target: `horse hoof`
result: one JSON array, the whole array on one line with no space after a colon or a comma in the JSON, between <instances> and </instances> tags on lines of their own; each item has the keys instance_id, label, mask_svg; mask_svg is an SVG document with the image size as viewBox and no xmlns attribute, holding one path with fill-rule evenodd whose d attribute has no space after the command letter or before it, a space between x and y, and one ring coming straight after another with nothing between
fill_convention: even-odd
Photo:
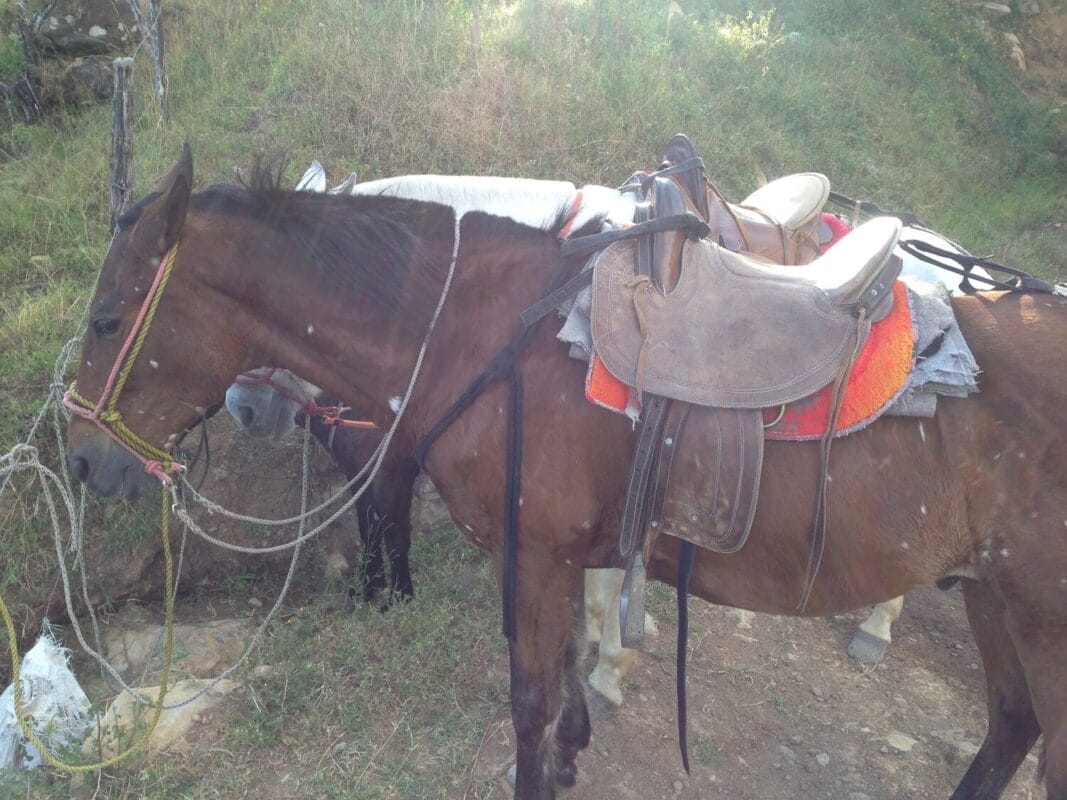
<instances>
[{"instance_id":1,"label":"horse hoof","mask_svg":"<svg viewBox=\"0 0 1067 800\"><path fill-rule=\"evenodd\" d=\"M568 764L557 768L556 773L556 784L557 788L564 789L575 787L577 780L577 768L576 763L572 762Z\"/></svg>"},{"instance_id":2,"label":"horse hoof","mask_svg":"<svg viewBox=\"0 0 1067 800\"><path fill-rule=\"evenodd\" d=\"M599 721L615 713L621 706L621 702L617 703L610 699L591 685L586 684L585 689L587 710L592 721Z\"/></svg>"},{"instance_id":3,"label":"horse hoof","mask_svg":"<svg viewBox=\"0 0 1067 800\"><path fill-rule=\"evenodd\" d=\"M889 641L878 638L860 629L855 634L848 647L848 655L861 663L872 664L882 663Z\"/></svg>"},{"instance_id":4,"label":"horse hoof","mask_svg":"<svg viewBox=\"0 0 1067 800\"><path fill-rule=\"evenodd\" d=\"M556 771L556 785L558 789L568 789L576 786L577 774L577 769L576 764L572 763ZM513 764L509 768L506 775L506 779L510 788L514 790L516 785L517 775L517 765Z\"/></svg>"}]
</instances>

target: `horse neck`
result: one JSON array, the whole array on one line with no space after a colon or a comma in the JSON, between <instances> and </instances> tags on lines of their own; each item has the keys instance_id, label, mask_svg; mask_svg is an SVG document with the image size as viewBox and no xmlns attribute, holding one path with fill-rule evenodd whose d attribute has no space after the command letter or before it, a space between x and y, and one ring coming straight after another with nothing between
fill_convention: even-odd
<instances>
[{"instance_id":1,"label":"horse neck","mask_svg":"<svg viewBox=\"0 0 1067 800\"><path fill-rule=\"evenodd\" d=\"M388 288L375 283L389 277L369 268L377 254L361 253L353 262L354 275L328 278L300 251L283 242L258 234L234 245L243 263L259 264L254 281L244 275L230 291L243 292L254 319L253 346L245 357L248 367L268 363L293 372L347 403L359 397L374 404L367 412L380 423L390 421L398 399L404 395L425 341L427 345L421 374L408 414L415 432L425 432L520 330L519 312L537 300L555 273L560 251L553 235L482 214L468 214L460 226L460 250L454 266L454 278L432 333L428 331L453 261L454 227L451 210L439 207L432 222L419 231L405 279Z\"/></svg>"}]
</instances>

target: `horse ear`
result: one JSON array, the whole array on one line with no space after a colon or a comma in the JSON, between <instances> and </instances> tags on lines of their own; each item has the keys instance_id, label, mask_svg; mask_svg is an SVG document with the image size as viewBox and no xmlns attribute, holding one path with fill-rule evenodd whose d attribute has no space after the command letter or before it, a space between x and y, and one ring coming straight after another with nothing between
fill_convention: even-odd
<instances>
[{"instance_id":1,"label":"horse ear","mask_svg":"<svg viewBox=\"0 0 1067 800\"><path fill-rule=\"evenodd\" d=\"M184 223L190 200L193 175L191 147L186 143L183 148L182 156L164 178L158 183L153 192L156 196L144 209L138 219L131 236L139 251L146 257L161 257L176 244Z\"/></svg>"}]
</instances>

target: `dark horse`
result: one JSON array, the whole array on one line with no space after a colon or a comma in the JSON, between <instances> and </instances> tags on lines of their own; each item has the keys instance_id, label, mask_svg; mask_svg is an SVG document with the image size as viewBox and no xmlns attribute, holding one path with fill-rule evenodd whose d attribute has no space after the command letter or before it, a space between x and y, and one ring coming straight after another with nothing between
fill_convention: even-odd
<instances>
[{"instance_id":1,"label":"dark horse","mask_svg":"<svg viewBox=\"0 0 1067 800\"><path fill-rule=\"evenodd\" d=\"M192 195L192 160L188 149L168 176L125 216L101 272L73 400L91 405L120 388L115 404L140 455L116 443L114 414L70 421L69 455L74 474L100 495L132 498L149 489L166 470L165 451L223 394L239 372L267 363L291 370L336 396L369 398L363 410L384 429L395 418L389 399L403 397L454 258L454 279L422 360L422 369L398 429L405 449L425 435L519 329L518 313L535 303L562 267L557 231L566 213L545 231L481 213L456 214L445 205L386 197L345 197L283 191L261 171L245 186L217 186ZM1067 442L1067 298L998 292L955 299L956 314L982 369L980 394L968 400L943 399L934 419L886 418L837 442L830 467L826 553L804 613L815 616L872 604L951 575L963 576L965 600L988 680L989 732L953 797L997 798L1039 736L1044 735L1048 796L1067 800ZM569 359L547 324L541 326L518 362L526 390L517 583L517 633L510 643L512 715L517 736L517 798L553 798L558 782L574 782L576 754L589 742L590 727L577 670L574 628L586 567L608 566L615 545L634 438L631 422L582 401L585 367ZM768 442L758 508L748 545L731 556L698 551L690 589L708 602L794 615L805 584L819 445ZM490 386L434 443L424 463L464 536L490 552L500 573L505 492L503 463L507 386ZM140 352L124 380L108 380L161 262L173 270ZM653 578L673 583L679 546L664 536L648 567Z\"/></svg>"},{"instance_id":2,"label":"dark horse","mask_svg":"<svg viewBox=\"0 0 1067 800\"><path fill-rule=\"evenodd\" d=\"M355 509L362 546L359 584L363 601L371 602L387 587L385 561L389 562L387 595L383 598L386 605L394 599L405 600L414 596L409 559L411 536L410 520L413 484L419 473L419 467L412 457L393 447L386 455L375 479L356 501ZM226 407L244 432L254 437L282 438L305 424L304 414L313 406L335 406L335 401L323 396L320 390L284 370L265 368L245 372L226 392ZM382 437L380 432L352 429L328 423L318 414L311 413L308 425L312 434L350 482L374 456ZM349 608L354 597L349 591Z\"/></svg>"}]
</instances>

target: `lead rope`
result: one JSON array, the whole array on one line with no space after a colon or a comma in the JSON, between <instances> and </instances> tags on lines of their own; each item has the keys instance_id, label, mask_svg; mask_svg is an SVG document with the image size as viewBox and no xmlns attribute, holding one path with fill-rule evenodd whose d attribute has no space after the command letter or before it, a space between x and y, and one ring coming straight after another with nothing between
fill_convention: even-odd
<instances>
[{"instance_id":1,"label":"lead rope","mask_svg":"<svg viewBox=\"0 0 1067 800\"><path fill-rule=\"evenodd\" d=\"M300 545L331 524L360 498L379 469L389 444L411 397L428 345L453 281L459 251L461 214L455 213L453 248L448 275L425 335L406 391L393 423L376 451L377 456L366 484L330 518L306 534L302 532L304 520L332 503L367 471L366 467L332 497L312 511L306 511L306 492L300 515L288 520L263 520L230 512L203 497L187 482L182 485L203 505L230 517L255 523L277 525L300 521L301 527L296 540L271 548L244 548L210 537L189 516L168 472L183 473L170 455L151 446L126 426L117 409L118 397L140 350L172 268L175 247L162 262L137 319L137 323L124 344L101 398L95 406L71 387L63 398L63 404L73 413L92 421L110 437L125 447L154 475L171 490L171 498L164 490L161 514L165 568L165 660L160 690L148 728L122 753L94 764L82 765L66 764L50 754L24 716L20 664L14 624L6 605L0 596L0 616L8 636L14 686L16 718L26 739L39 750L44 761L59 770L72 773L95 771L122 761L146 743L161 717L173 653L173 613L174 577L169 535L170 514L173 510L187 526L203 538L227 549L249 552L271 552L292 548L294 552L286 582L287 588L293 575ZM128 686L109 664L85 642L73 611L69 580L60 557L66 604L80 644L128 690ZM16 463L3 469L5 480L0 490L6 488L14 471L34 467L62 487L61 479L36 460L36 448L27 445L13 449L4 459L13 461L18 452L32 451L34 463ZM208 690L237 668L253 649L260 635L284 597L284 591L238 662L191 698L168 708L185 705ZM53 500L46 488L46 498L57 533L59 528ZM78 518L66 493L64 497L71 519ZM118 364L128 351L132 355L119 371ZM44 414L43 409L32 430L36 430ZM107 410L101 412L105 399L109 400ZM305 455L305 492L308 471ZM112 431L110 426L121 426L120 432ZM65 349L75 346L72 338ZM57 554L60 549L58 534L56 540ZM305 454L308 439L305 433Z\"/></svg>"},{"instance_id":2,"label":"lead rope","mask_svg":"<svg viewBox=\"0 0 1067 800\"><path fill-rule=\"evenodd\" d=\"M24 737L39 753L44 762L57 769L70 774L78 774L103 769L124 760L146 743L154 731L162 715L173 656L173 563L169 537L170 506L168 494L163 491L161 509L164 564L164 601L166 622L164 645L164 661L159 690L152 716L147 726L125 750L111 757L89 764L69 764L54 756L37 734L25 713L17 637L13 621L6 605L0 596L0 613L8 638L8 646L12 668L13 696L15 716Z\"/></svg>"}]
</instances>

